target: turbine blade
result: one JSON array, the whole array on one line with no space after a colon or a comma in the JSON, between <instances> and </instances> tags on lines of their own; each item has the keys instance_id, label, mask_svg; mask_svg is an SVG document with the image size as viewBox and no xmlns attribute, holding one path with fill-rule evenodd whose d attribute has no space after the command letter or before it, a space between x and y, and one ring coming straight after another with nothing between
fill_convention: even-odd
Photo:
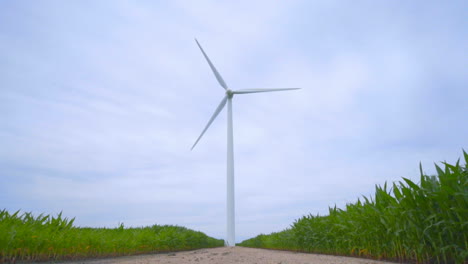
<instances>
[{"instance_id":1,"label":"turbine blade","mask_svg":"<svg viewBox=\"0 0 468 264\"><path fill-rule=\"evenodd\" d=\"M293 90L297 90L302 88L271 88L269 89L248 89L238 90L231 92L234 94L245 94L254 93L271 92L282 91Z\"/></svg>"},{"instance_id":2,"label":"turbine blade","mask_svg":"<svg viewBox=\"0 0 468 264\"><path fill-rule=\"evenodd\" d=\"M204 56L213 72L220 85L226 90L228 89L227 85L226 84L221 76L206 54L201 46L197 40L196 38L195 40L196 42Z\"/></svg>"},{"instance_id":3,"label":"turbine blade","mask_svg":"<svg viewBox=\"0 0 468 264\"><path fill-rule=\"evenodd\" d=\"M214 120L224 107L226 104L228 98L227 94L222 100L221 102L216 109L214 113L210 119L208 123L196 141L192 147L191 150L195 147L206 131Z\"/></svg>"}]
</instances>

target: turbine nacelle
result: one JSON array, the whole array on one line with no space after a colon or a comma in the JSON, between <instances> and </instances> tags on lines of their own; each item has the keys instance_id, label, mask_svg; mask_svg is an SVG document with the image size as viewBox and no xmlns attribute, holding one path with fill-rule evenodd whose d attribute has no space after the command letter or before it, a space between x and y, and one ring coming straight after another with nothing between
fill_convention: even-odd
<instances>
[{"instance_id":1,"label":"turbine nacelle","mask_svg":"<svg viewBox=\"0 0 468 264\"><path fill-rule=\"evenodd\" d=\"M226 88L226 95L230 100L232 98L235 92L236 91L233 91L228 88L227 90Z\"/></svg>"}]
</instances>

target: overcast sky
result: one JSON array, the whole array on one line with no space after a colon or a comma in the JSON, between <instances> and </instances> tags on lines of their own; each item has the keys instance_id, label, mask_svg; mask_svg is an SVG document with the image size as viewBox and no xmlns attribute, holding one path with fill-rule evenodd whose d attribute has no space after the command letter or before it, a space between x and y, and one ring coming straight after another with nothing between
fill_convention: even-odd
<instances>
[{"instance_id":1,"label":"overcast sky","mask_svg":"<svg viewBox=\"0 0 468 264\"><path fill-rule=\"evenodd\" d=\"M193 39L198 39L230 88L235 89L281 87L302 87L298 91L258 94L236 95L233 100L237 241L287 228L296 219L308 214L327 214L329 206L343 206L373 192L376 184L397 181L404 177L419 181L418 165L421 160L426 173L434 173L433 162L446 161L455 162L468 147L468 24L467 1L224 1L44 1L0 1L0 209L18 210L75 217L77 226L116 227L121 221L127 226L162 224L182 225L218 238L225 238L226 203L226 110L221 113L194 150L189 151L225 93L219 85Z\"/></svg>"}]
</instances>

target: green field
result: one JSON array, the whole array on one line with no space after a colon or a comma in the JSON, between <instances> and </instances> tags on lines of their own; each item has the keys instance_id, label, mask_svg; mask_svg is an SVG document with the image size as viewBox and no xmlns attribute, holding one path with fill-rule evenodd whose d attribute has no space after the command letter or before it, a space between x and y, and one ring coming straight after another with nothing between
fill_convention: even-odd
<instances>
[{"instance_id":1,"label":"green field","mask_svg":"<svg viewBox=\"0 0 468 264\"><path fill-rule=\"evenodd\" d=\"M401 182L376 187L375 196L358 199L356 203L346 205L344 209L333 207L326 216L308 215L296 220L287 230L267 235L262 235L243 241L240 246L332 254L421 263L466 263L468 256L468 154L464 152L465 165L443 163L443 168L436 165L437 176L426 176L420 166L421 174L419 184L403 177ZM66 260L186 250L223 246L223 241L183 227L154 225L150 227L126 228L122 224L117 228L83 228L73 226L74 219L67 219L60 214L56 216L44 215L33 216L31 213L11 212L0 210L0 263L20 261L25 262Z\"/></svg>"},{"instance_id":2,"label":"green field","mask_svg":"<svg viewBox=\"0 0 468 264\"><path fill-rule=\"evenodd\" d=\"M0 213L0 263L20 261L40 261L65 260L112 256L116 256L197 249L224 246L223 240L216 239L209 237L203 233L177 226L164 226L154 225L150 227L134 228L125 228L122 223L119 228L82 228L73 226L74 219L69 220L60 214L55 217L47 215L40 215L35 217L30 213L24 213L16 212L12 214L3 209Z\"/></svg>"},{"instance_id":3,"label":"green field","mask_svg":"<svg viewBox=\"0 0 468 264\"><path fill-rule=\"evenodd\" d=\"M417 184L408 179L404 178L400 182L392 184L391 189L387 185L377 186L373 197L358 199L356 203L346 205L345 209L329 208L329 214L325 216L313 215L304 216L293 223L290 228L283 231L266 235L262 235L243 241L239 246L262 248L278 249L331 254L355 256L410 262L425 263L468 263L468 172L467 168L468 158L467 152L463 152L466 165L462 166L457 162L455 166L443 162L443 169L436 165L437 176L428 176L424 174L421 166L420 182Z\"/></svg>"}]
</instances>

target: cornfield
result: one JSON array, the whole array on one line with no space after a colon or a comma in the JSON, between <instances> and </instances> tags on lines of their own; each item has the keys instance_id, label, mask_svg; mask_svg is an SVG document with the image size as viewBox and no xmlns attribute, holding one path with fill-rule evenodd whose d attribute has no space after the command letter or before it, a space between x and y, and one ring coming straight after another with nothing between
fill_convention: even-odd
<instances>
[{"instance_id":1,"label":"cornfield","mask_svg":"<svg viewBox=\"0 0 468 264\"><path fill-rule=\"evenodd\" d=\"M61 212L56 218L48 215L40 215L35 217L30 213L22 213L18 211L12 214L3 209L0 213L0 263L21 261L22 262L67 260L97 257L130 255L135 254L174 251L223 246L224 241L209 237L203 233L194 231L183 227L166 225L164 226L154 225L150 227L132 228L125 228L123 224L116 228L81 228L73 226L74 219L63 218Z\"/></svg>"},{"instance_id":2,"label":"cornfield","mask_svg":"<svg viewBox=\"0 0 468 264\"><path fill-rule=\"evenodd\" d=\"M436 164L437 176L428 176L424 174L420 164L420 180L419 185L406 178L388 188L387 183L383 186L376 186L375 195L369 198L364 197L353 204L348 204L343 210L335 207L329 209L329 215L324 216L314 215L305 216L295 221L290 228L281 232L258 236L242 242L241 246L290 250L394 260L401 262L432 263L467 263L468 255L468 172L467 168L468 154L464 151L465 166L460 166L459 160L454 166L444 162L442 168Z\"/></svg>"}]
</instances>

